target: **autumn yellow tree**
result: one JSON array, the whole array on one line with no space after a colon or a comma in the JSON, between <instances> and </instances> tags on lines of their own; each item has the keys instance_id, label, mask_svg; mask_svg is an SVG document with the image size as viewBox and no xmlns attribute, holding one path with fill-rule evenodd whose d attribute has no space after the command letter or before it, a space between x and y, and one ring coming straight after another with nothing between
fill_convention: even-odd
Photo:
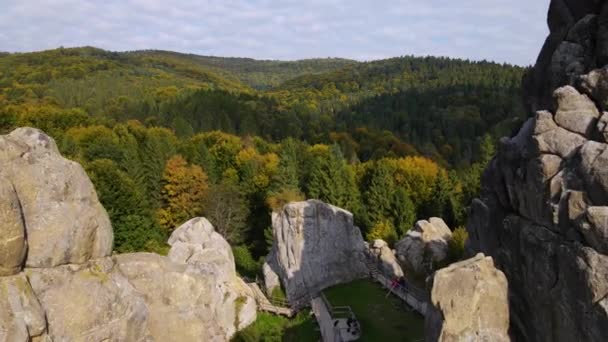
<instances>
[{"instance_id":1,"label":"autumn yellow tree","mask_svg":"<svg viewBox=\"0 0 608 342\"><path fill-rule=\"evenodd\" d=\"M172 230L189 219L202 214L203 202L207 192L208 186L206 173L198 165L189 165L182 156L176 155L168 160L164 171L162 192L161 194L162 204L161 208L157 211L159 222L165 229Z\"/></svg>"}]
</instances>

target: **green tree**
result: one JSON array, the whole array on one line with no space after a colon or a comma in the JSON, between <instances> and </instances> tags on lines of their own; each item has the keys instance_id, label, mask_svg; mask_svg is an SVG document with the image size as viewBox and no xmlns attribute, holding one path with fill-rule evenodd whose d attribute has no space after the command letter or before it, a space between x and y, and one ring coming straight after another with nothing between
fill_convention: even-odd
<instances>
[{"instance_id":1,"label":"green tree","mask_svg":"<svg viewBox=\"0 0 608 342\"><path fill-rule=\"evenodd\" d=\"M398 238L402 238L414 224L416 220L416 209L414 204L411 200L406 191L400 186L393 194L391 206L390 215L393 219L394 226L397 232Z\"/></svg>"},{"instance_id":2,"label":"green tree","mask_svg":"<svg viewBox=\"0 0 608 342\"><path fill-rule=\"evenodd\" d=\"M205 216L214 226L216 231L222 235L226 240L232 244L238 244L242 243L248 229L247 222L247 218L249 214L249 205L236 186L225 182L210 187L208 194L203 203L203 209Z\"/></svg>"},{"instance_id":3,"label":"green tree","mask_svg":"<svg viewBox=\"0 0 608 342\"><path fill-rule=\"evenodd\" d=\"M308 198L315 198L348 210L354 213L358 213L360 209L360 197L356 182L354 170L348 166L342 155L338 146L334 144L331 148L323 145L316 145L311 148L312 157L309 163L309 171L307 185Z\"/></svg>"},{"instance_id":4,"label":"green tree","mask_svg":"<svg viewBox=\"0 0 608 342\"><path fill-rule=\"evenodd\" d=\"M370 228L382 221L389 220L393 220L392 212L393 206L395 184L393 178L393 172L387 163L380 162L376 162L371 165L363 183L362 198L366 226Z\"/></svg>"},{"instance_id":5,"label":"green tree","mask_svg":"<svg viewBox=\"0 0 608 342\"><path fill-rule=\"evenodd\" d=\"M101 203L107 210L113 226L114 234L114 250L121 253L140 251L145 251L150 244L164 245L167 237L155 220L151 210L145 206L142 195L137 189L134 182L125 172L121 171L112 160L102 159L88 163L86 169L94 184Z\"/></svg>"}]
</instances>

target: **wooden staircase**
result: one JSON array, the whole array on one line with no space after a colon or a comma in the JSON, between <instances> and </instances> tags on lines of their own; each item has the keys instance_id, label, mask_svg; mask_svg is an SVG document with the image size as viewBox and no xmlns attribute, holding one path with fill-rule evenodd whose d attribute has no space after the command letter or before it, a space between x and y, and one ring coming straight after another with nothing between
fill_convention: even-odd
<instances>
[{"instance_id":1,"label":"wooden staircase","mask_svg":"<svg viewBox=\"0 0 608 342\"><path fill-rule=\"evenodd\" d=\"M260 288L257 283L248 283L248 285L252 290L258 306L259 310L271 313L288 317L295 315L295 311L290 307L288 302L284 300L276 298L268 298L263 292Z\"/></svg>"}]
</instances>

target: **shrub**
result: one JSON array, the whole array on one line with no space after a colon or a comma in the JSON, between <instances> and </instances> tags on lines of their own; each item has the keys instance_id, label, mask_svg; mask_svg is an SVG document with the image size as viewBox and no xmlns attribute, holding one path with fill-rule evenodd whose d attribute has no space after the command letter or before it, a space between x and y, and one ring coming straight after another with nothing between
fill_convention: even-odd
<instances>
[{"instance_id":1,"label":"shrub","mask_svg":"<svg viewBox=\"0 0 608 342\"><path fill-rule=\"evenodd\" d=\"M452 236L451 240L449 240L448 245L448 258L450 262L455 262L460 260L464 257L465 253L465 243L468 237L468 233L464 227L459 227L454 230Z\"/></svg>"},{"instance_id":2,"label":"shrub","mask_svg":"<svg viewBox=\"0 0 608 342\"><path fill-rule=\"evenodd\" d=\"M397 240L397 234L392 224L389 221L385 220L379 222L374 225L370 231L366 236L367 240L371 242L372 241L377 239L381 239L388 243L391 247Z\"/></svg>"},{"instance_id":3,"label":"shrub","mask_svg":"<svg viewBox=\"0 0 608 342\"><path fill-rule=\"evenodd\" d=\"M261 263L255 260L247 247L242 245L232 247L234 258L237 271L242 275L250 278L254 278L260 273L261 269Z\"/></svg>"}]
</instances>

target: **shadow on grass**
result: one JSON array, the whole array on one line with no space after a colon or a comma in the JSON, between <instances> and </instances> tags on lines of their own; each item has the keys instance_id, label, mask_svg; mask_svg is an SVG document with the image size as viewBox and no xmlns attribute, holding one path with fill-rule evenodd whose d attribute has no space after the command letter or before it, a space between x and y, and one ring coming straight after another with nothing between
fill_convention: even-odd
<instances>
[{"instance_id":1,"label":"shadow on grass","mask_svg":"<svg viewBox=\"0 0 608 342\"><path fill-rule=\"evenodd\" d=\"M335 306L350 306L361 324L362 334L360 341L418 341L424 339L424 318L418 314L411 311L403 301L391 295L387 295L387 290L369 280L359 280L350 283L336 286L324 291L331 304Z\"/></svg>"},{"instance_id":2,"label":"shadow on grass","mask_svg":"<svg viewBox=\"0 0 608 342\"><path fill-rule=\"evenodd\" d=\"M310 310L303 310L292 319L263 312L258 312L258 317L254 323L234 336L231 341L236 342L256 342L260 341L267 342L292 342L315 342L320 340L320 334L316 329L316 323L314 317L310 315Z\"/></svg>"}]
</instances>

